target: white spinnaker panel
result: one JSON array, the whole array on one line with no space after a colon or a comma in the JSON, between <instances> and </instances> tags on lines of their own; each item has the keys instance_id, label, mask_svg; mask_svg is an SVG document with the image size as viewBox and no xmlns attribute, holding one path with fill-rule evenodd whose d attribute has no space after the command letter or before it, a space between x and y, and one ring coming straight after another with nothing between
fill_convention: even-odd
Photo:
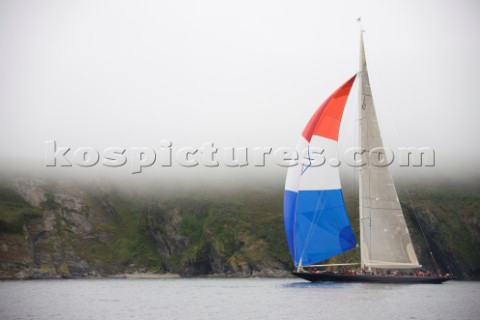
<instances>
[{"instance_id":1,"label":"white spinnaker panel","mask_svg":"<svg viewBox=\"0 0 480 320\"><path fill-rule=\"evenodd\" d=\"M341 189L338 166L331 166L330 160L338 159L338 142L334 140L319 136L313 135L310 142L309 148L303 150L302 158L301 173L301 178L299 186L299 190L332 190Z\"/></svg>"},{"instance_id":2,"label":"white spinnaker panel","mask_svg":"<svg viewBox=\"0 0 480 320\"><path fill-rule=\"evenodd\" d=\"M302 135L298 142L296 148L299 158L296 162L299 164L288 169L285 189L290 191L307 190L328 190L341 189L338 166L332 165L331 160L335 165L335 159L338 159L338 142L334 140L319 136L313 135L309 144Z\"/></svg>"},{"instance_id":3,"label":"white spinnaker panel","mask_svg":"<svg viewBox=\"0 0 480 320\"><path fill-rule=\"evenodd\" d=\"M309 143L302 135L297 144L296 149L299 159L295 160L292 160L292 162L297 164L288 168L286 181L285 186L286 190L297 192L299 188L300 180L302 169L302 164L304 160L303 158L304 150L308 149Z\"/></svg>"}]
</instances>

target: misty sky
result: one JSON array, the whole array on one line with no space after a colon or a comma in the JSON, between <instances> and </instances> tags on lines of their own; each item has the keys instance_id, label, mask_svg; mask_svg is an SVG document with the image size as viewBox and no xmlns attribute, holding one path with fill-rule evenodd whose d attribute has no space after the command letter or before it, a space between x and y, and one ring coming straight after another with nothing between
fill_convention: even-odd
<instances>
[{"instance_id":1,"label":"misty sky","mask_svg":"<svg viewBox=\"0 0 480 320\"><path fill-rule=\"evenodd\" d=\"M437 169L447 173L478 173L480 129L478 123L480 115L480 1L184 1L4 1L0 5L0 162L14 161L35 169L52 170L57 168L45 168L45 140L56 140L58 145L74 148L87 146L102 150L107 147L157 147L161 140L173 141L173 147L200 146L205 142L214 142L217 147L294 146L309 117L329 94L358 71L359 37L357 18L362 15L367 59L375 102L385 144L394 149L400 146L427 146L435 149ZM353 120L357 101L355 85L346 112L342 132L346 138L340 143L348 146L355 133ZM192 174L192 169L169 169Z\"/></svg>"}]
</instances>

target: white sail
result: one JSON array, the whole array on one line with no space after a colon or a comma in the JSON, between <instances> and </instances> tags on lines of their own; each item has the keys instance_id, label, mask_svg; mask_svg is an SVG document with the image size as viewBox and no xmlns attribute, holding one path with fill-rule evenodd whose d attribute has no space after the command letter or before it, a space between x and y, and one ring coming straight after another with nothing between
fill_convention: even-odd
<instances>
[{"instance_id":1,"label":"white sail","mask_svg":"<svg viewBox=\"0 0 480 320\"><path fill-rule=\"evenodd\" d=\"M383 150L383 144L379 129L369 80L362 35L361 37L359 85L360 95L358 118L360 147L365 151L362 155L362 160L365 165L360 168L359 181L361 264L362 268L388 268L392 269L421 267L418 262L412 243L391 174L387 166L382 166L382 162L386 164L385 154L381 152L375 154L374 150Z\"/></svg>"}]
</instances>

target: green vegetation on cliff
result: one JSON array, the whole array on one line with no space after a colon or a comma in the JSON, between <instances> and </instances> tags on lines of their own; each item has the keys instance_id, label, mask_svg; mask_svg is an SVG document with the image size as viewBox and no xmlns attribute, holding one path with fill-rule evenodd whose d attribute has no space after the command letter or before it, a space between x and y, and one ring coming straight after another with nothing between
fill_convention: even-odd
<instances>
[{"instance_id":1,"label":"green vegetation on cliff","mask_svg":"<svg viewBox=\"0 0 480 320\"><path fill-rule=\"evenodd\" d=\"M134 272L177 273L187 276L214 274L244 276L256 275L273 276L285 275L292 267L284 235L282 207L284 191L280 188L239 188L228 190L194 190L178 192L152 189L139 190L132 187L114 187L108 184L80 184L18 178L3 181L0 186L0 278L39 278L92 276ZM427 268L448 270L459 278L480 279L480 198L477 187L449 188L436 186L419 188L408 193L400 191L400 196L414 243L421 262ZM357 199L347 193L346 202L354 230L358 235ZM354 249L333 261L358 262L358 249ZM428 237L429 250L421 231Z\"/></svg>"},{"instance_id":2,"label":"green vegetation on cliff","mask_svg":"<svg viewBox=\"0 0 480 320\"><path fill-rule=\"evenodd\" d=\"M34 219L42 217L42 211L29 205L20 195L10 188L4 186L0 186L0 234L8 234L23 233L23 226L30 223Z\"/></svg>"}]
</instances>

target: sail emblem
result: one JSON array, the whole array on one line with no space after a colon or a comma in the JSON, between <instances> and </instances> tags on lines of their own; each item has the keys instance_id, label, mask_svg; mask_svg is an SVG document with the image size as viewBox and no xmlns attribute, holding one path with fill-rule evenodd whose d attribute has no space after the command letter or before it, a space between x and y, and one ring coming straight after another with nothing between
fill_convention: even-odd
<instances>
[{"instance_id":1,"label":"sail emblem","mask_svg":"<svg viewBox=\"0 0 480 320\"><path fill-rule=\"evenodd\" d=\"M311 167L312 163L312 159L310 155L310 148L309 145L305 151L305 154L303 158L302 164L302 168L301 175L303 175L307 169Z\"/></svg>"}]
</instances>

